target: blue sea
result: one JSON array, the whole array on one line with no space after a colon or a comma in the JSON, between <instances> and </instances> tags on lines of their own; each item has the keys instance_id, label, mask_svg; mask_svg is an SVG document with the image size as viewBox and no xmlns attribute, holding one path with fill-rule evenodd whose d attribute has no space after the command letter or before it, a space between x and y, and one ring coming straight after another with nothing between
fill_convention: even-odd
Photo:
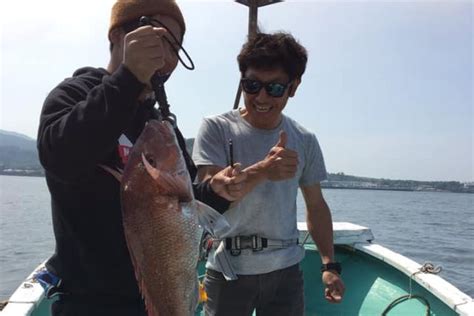
<instances>
[{"instance_id":1,"label":"blue sea","mask_svg":"<svg viewBox=\"0 0 474 316\"><path fill-rule=\"evenodd\" d=\"M324 195L332 211L334 221L346 221L370 227L375 237L375 241L420 263L430 262L443 267L441 276L472 297L474 293L474 194L361 190L326 189ZM44 178L28 177L0 176L0 300L6 300L32 270L50 256L54 249L54 245L49 196ZM305 218L304 203L300 195L298 202L298 219L303 222Z\"/></svg>"}]
</instances>

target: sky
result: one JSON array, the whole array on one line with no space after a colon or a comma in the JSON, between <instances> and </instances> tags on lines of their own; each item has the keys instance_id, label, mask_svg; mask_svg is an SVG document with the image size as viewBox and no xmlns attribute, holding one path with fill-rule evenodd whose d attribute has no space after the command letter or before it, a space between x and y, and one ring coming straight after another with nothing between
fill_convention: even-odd
<instances>
[{"instance_id":1,"label":"sky","mask_svg":"<svg viewBox=\"0 0 474 316\"><path fill-rule=\"evenodd\" d=\"M394 0L390 1L342 1L288 0L259 9L259 26L264 32L283 31L290 32L307 48L309 56L307 68L295 97L290 99L284 113L296 120L316 135L322 148L328 172L380 178L434 181L474 181L473 161L474 135L473 90L473 1ZM106 67L109 59L107 32L112 0L89 0L75 1L53 0L0 1L1 38L0 63L0 129L17 132L35 138L42 104L49 91L79 68L85 66ZM232 108L240 75L235 58L246 38L248 27L248 8L230 0L179 0L187 25L184 46L193 59L197 69L190 72L180 65L166 84L168 100L185 137L195 137L203 117L222 113Z\"/></svg>"}]
</instances>

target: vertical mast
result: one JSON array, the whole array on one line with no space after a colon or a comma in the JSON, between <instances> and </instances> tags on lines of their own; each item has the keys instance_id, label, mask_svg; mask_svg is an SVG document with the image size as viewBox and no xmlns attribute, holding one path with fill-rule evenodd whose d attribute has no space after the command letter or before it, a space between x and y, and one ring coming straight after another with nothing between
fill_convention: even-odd
<instances>
[{"instance_id":1,"label":"vertical mast","mask_svg":"<svg viewBox=\"0 0 474 316\"><path fill-rule=\"evenodd\" d=\"M259 7L273 4L284 1L282 0L234 0L238 3L245 5L249 7L249 14L248 33L248 37L250 38L256 35L257 31L258 11ZM233 109L237 109L240 101L241 92L241 87L239 83L234 103Z\"/></svg>"}]
</instances>

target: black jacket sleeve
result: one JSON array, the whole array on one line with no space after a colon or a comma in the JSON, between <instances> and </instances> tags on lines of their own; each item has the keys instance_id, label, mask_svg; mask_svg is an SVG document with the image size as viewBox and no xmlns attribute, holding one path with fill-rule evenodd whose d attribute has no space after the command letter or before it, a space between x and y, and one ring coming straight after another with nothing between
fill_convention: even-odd
<instances>
[{"instance_id":1,"label":"black jacket sleeve","mask_svg":"<svg viewBox=\"0 0 474 316\"><path fill-rule=\"evenodd\" d=\"M229 207L231 202L215 193L210 185L210 181L209 180L199 183L193 183L193 192L196 199L210 206L220 213L223 214ZM191 178L193 182L197 173L197 169L188 152L187 151L184 138L178 128L175 128L175 131L179 145L182 151L189 173Z\"/></svg>"},{"instance_id":2,"label":"black jacket sleeve","mask_svg":"<svg viewBox=\"0 0 474 316\"><path fill-rule=\"evenodd\" d=\"M111 75L104 74L98 75L99 70L91 68L80 73L76 72L75 76L66 80L54 89L45 100L41 114L37 142L40 161L46 170L62 179L71 179L93 169L97 164L101 162L115 149L117 140L130 123L137 109L137 100L144 87L129 70L121 66Z\"/></svg>"},{"instance_id":3,"label":"black jacket sleeve","mask_svg":"<svg viewBox=\"0 0 474 316\"><path fill-rule=\"evenodd\" d=\"M215 193L210 185L210 181L209 179L203 182L193 184L193 187L195 198L207 204L213 208L217 211L222 214L229 208L231 202Z\"/></svg>"}]
</instances>

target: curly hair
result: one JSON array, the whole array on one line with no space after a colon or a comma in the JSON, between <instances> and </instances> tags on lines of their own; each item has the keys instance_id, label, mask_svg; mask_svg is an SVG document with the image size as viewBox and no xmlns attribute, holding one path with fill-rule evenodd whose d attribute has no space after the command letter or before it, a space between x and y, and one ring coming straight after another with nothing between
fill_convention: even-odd
<instances>
[{"instance_id":1,"label":"curly hair","mask_svg":"<svg viewBox=\"0 0 474 316\"><path fill-rule=\"evenodd\" d=\"M278 32L273 34L261 33L257 33L256 36L249 38L242 48L237 58L242 77L246 71L250 67L258 69L270 69L280 67L286 72L290 80L301 78L305 70L307 61L307 51L290 33Z\"/></svg>"}]
</instances>

